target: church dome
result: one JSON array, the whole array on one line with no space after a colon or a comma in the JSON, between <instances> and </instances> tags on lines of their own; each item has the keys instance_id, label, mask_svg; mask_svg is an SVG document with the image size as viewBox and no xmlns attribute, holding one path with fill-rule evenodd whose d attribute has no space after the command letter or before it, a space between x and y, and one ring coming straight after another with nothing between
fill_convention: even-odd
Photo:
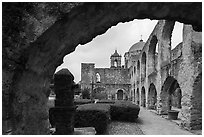
<instances>
[{"instance_id":1,"label":"church dome","mask_svg":"<svg viewBox=\"0 0 204 137\"><path fill-rule=\"evenodd\" d=\"M131 49L130 47L129 52L133 52L138 50L142 50L143 46L144 48L145 42L143 42L142 38L140 41L131 46Z\"/></svg>"}]
</instances>

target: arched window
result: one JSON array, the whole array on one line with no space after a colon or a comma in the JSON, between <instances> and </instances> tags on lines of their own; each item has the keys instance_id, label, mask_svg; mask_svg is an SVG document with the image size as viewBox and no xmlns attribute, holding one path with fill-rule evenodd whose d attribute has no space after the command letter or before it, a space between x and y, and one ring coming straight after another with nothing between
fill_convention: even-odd
<instances>
[{"instance_id":1,"label":"arched window","mask_svg":"<svg viewBox=\"0 0 204 137\"><path fill-rule=\"evenodd\" d=\"M100 74L98 72L96 75L96 82L99 83L100 83Z\"/></svg>"}]
</instances>

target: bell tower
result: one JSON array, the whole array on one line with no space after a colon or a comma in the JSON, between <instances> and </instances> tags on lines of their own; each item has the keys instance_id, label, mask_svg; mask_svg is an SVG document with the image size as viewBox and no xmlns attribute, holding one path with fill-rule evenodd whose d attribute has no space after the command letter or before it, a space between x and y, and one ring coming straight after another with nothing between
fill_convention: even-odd
<instances>
[{"instance_id":1,"label":"bell tower","mask_svg":"<svg viewBox=\"0 0 204 137\"><path fill-rule=\"evenodd\" d=\"M111 55L110 60L111 60L110 64L111 62L111 68L121 68L121 54L120 56L117 52L117 50L115 50L115 53Z\"/></svg>"}]
</instances>

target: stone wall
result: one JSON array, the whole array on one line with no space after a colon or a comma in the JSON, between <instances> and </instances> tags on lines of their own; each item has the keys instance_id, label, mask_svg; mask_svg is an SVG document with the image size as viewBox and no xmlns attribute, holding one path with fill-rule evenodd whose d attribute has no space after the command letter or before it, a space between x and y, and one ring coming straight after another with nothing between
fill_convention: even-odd
<instances>
[{"instance_id":1,"label":"stone wall","mask_svg":"<svg viewBox=\"0 0 204 137\"><path fill-rule=\"evenodd\" d=\"M138 76L141 77L141 72L142 68L140 65L140 74L135 77L131 80L132 90L134 88L139 90L140 97L134 96L137 98L135 100L141 100L140 105L144 104L142 100L144 97L141 96L142 88L146 95L146 103L148 108L148 101L150 93L147 92L151 83L154 83L157 93L157 107L160 101L162 104L162 111L167 113L168 107L168 97L170 93L166 92L171 88L176 91L172 86L176 85L169 81L168 83L168 78L171 77L173 81L177 81L178 83L177 87L180 87L181 91L181 112L179 113L179 117L182 121L181 125L189 129L200 129L201 125L202 113L201 114L202 99L200 98L202 93L202 88L201 83L202 79L198 77L202 71L202 52L201 48L202 44L201 38L202 34L193 30L191 25L184 25L183 32L183 41L179 44L171 51L171 34L174 26L174 22L163 21L159 21L155 27L153 31L149 37L136 62L139 60L141 63L143 53L145 52L148 53L147 60L147 69L145 73L148 77L145 79L140 79L139 84L137 83ZM152 46L157 46L152 44L152 40L156 38L158 41L158 57L155 71L151 71L154 66L152 56L153 58ZM172 105L178 107L178 97L172 95ZM132 98L135 94L131 94ZM136 87L132 86L136 85ZM129 73L132 74L132 72Z\"/></svg>"},{"instance_id":2,"label":"stone wall","mask_svg":"<svg viewBox=\"0 0 204 137\"><path fill-rule=\"evenodd\" d=\"M121 89L125 91L128 96L130 89L130 80L128 74L128 69L122 68L96 68L95 69L94 64L85 63L82 63L81 70L81 88L84 89L85 87L89 87L91 90L92 79L93 81L93 87L94 89L98 87L104 87L105 92L108 94L116 94L117 90ZM97 82L96 74L99 74L100 76L100 82Z\"/></svg>"},{"instance_id":3,"label":"stone wall","mask_svg":"<svg viewBox=\"0 0 204 137\"><path fill-rule=\"evenodd\" d=\"M3 63L8 61L7 59L16 61L16 64L20 63L21 69L11 70L14 74L15 78L7 78L8 75L3 75L3 80L10 79L8 83L12 83L11 89L14 94L9 97L13 99L12 104L12 110L16 114L12 117L15 121L13 130L13 134L48 134L48 112L46 106L47 96L47 92L49 88L49 79L54 74L56 67L60 65L63 61L64 56L74 51L77 45L86 43L90 41L95 37L106 32L108 28L115 25L120 22L130 21L134 19L142 19L146 18L155 19L160 19L177 20L181 22L192 24L194 29L201 31L202 21L201 19L202 15L202 3L116 3L104 3L100 4L96 3L86 3L75 8L68 13L61 19L57 20L52 26L45 30L45 32L39 35L32 43L28 43L29 47L23 49L18 56L13 56L13 53L19 53L17 49L8 50L8 54L4 54ZM13 25L13 22L9 21L10 16L6 16L4 11L3 17L4 21ZM24 47L23 44L16 43L10 45L16 45L19 47ZM6 46L3 46L4 53L7 51ZM7 73L8 68L4 68L3 72ZM11 10L3 5L1 8ZM24 32L16 35L18 36L24 34ZM2 45L6 44L5 38ZM10 27L15 31L17 29ZM39 14L39 11L35 12ZM45 20L45 17L41 18ZM20 23L16 25L22 25ZM165 9L165 12L162 10ZM3 84L7 82L3 82Z\"/></svg>"}]
</instances>

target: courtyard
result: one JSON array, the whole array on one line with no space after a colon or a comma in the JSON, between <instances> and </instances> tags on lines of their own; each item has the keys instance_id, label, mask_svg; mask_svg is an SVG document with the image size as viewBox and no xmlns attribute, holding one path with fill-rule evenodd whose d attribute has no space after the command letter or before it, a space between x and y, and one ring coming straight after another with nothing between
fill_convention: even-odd
<instances>
[{"instance_id":1,"label":"courtyard","mask_svg":"<svg viewBox=\"0 0 204 137\"><path fill-rule=\"evenodd\" d=\"M84 134L109 134L167 135L180 135L201 134L202 126L202 8L202 2L171 2L167 3L161 2L132 2L128 3L100 2L91 3L87 2L21 2L2 2L2 134L23 135L67 135L75 133L75 129L81 131L85 129ZM78 53L77 57L82 58L81 62L72 55ZM174 43L174 39L180 36L179 43ZM92 53L96 56L89 56L88 52ZM97 62L91 60L100 57ZM97 65L105 62L109 65ZM142 18L145 22L138 24ZM83 46L81 52L76 51ZM180 28L178 34L175 29ZM152 26L147 27L146 23ZM66 57L70 59L66 62Z\"/></svg>"}]
</instances>

